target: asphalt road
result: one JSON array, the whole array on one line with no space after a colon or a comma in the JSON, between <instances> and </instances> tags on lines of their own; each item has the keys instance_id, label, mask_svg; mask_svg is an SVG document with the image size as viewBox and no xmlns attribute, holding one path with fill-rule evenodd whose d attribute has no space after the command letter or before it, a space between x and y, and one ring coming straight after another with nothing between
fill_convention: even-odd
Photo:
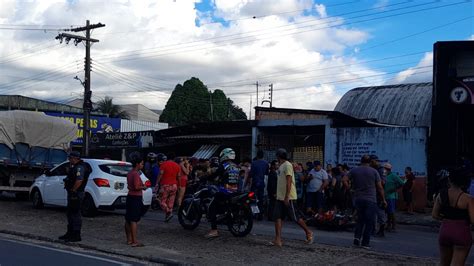
<instances>
[{"instance_id":1,"label":"asphalt road","mask_svg":"<svg viewBox=\"0 0 474 266\"><path fill-rule=\"evenodd\" d=\"M424 226L404 225L406 226L399 225L396 233L386 233L386 237L382 238L371 237L371 242L372 250L376 252L380 252L412 256L432 258L439 258L438 241L438 233L437 229ZM352 243L354 236L352 231L329 231L319 230L311 227L315 235L315 243L344 247L352 247ZM286 221L283 225L283 239L305 240L305 233L294 223ZM274 236L274 223L266 221L255 221L252 233L256 235ZM163 213L154 211L147 213L144 219L159 221L163 221L164 217ZM474 253L471 251L468 261L469 264L474 264ZM200 227L210 227L210 224L202 221ZM176 216L169 223L178 223ZM221 230L227 230L226 226L218 229Z\"/></svg>"},{"instance_id":2,"label":"asphalt road","mask_svg":"<svg viewBox=\"0 0 474 266\"><path fill-rule=\"evenodd\" d=\"M95 265L99 266L126 265L144 265L134 262L128 262L111 257L74 251L73 251L68 248L59 248L48 245L25 242L17 240L2 238L0 237L0 266L21 265L62 265L74 266L77 265Z\"/></svg>"}]
</instances>

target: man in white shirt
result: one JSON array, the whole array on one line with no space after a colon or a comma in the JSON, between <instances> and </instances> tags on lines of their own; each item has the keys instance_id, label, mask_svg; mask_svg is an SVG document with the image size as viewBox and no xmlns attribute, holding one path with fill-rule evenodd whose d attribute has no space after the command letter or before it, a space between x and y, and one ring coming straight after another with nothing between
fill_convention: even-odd
<instances>
[{"instance_id":1,"label":"man in white shirt","mask_svg":"<svg viewBox=\"0 0 474 266\"><path fill-rule=\"evenodd\" d=\"M308 179L306 204L308 214L309 213L312 213L315 209L319 214L323 214L324 203L324 191L329 184L327 172L322 168L320 161L314 161L314 167L308 174Z\"/></svg>"}]
</instances>

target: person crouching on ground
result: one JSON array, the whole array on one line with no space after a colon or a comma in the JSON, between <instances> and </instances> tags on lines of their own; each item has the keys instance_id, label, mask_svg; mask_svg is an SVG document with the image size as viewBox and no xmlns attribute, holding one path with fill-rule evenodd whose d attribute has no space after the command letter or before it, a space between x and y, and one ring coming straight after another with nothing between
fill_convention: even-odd
<instances>
[{"instance_id":1,"label":"person crouching on ground","mask_svg":"<svg viewBox=\"0 0 474 266\"><path fill-rule=\"evenodd\" d=\"M300 213L296 208L296 204L297 196L295 184L295 178L292 164L288 160L288 156L285 149L279 149L276 153L280 166L278 170L277 189L277 195L274 209L275 229L275 239L269 245L281 247L282 245L281 233L282 229L282 220L288 217L299 225L304 231L306 235L306 239L305 243L309 244L313 243L313 232L309 230Z\"/></svg>"},{"instance_id":2,"label":"person crouching on ground","mask_svg":"<svg viewBox=\"0 0 474 266\"><path fill-rule=\"evenodd\" d=\"M140 220L143 213L143 192L146 188L141 179L140 175L142 170L144 166L144 162L139 152L134 152L129 155L132 165L132 169L127 175L127 182L128 192L126 200L125 229L127 240L127 244L133 247L140 247L144 245L137 241L137 225Z\"/></svg>"}]
</instances>

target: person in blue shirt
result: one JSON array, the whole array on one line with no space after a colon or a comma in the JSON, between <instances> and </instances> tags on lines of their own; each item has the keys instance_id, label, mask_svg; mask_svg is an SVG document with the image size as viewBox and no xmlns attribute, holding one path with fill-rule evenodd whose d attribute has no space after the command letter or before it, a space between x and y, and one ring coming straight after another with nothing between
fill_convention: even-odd
<instances>
[{"instance_id":1,"label":"person in blue shirt","mask_svg":"<svg viewBox=\"0 0 474 266\"><path fill-rule=\"evenodd\" d=\"M264 155L263 151L259 150L257 153L257 159L252 162L250 170L250 177L251 191L253 191L257 197L257 203L260 210L263 210L264 195L265 185L265 177L269 172L269 165L267 161L263 159ZM257 217L258 221L262 219L262 212L260 212Z\"/></svg>"}]
</instances>

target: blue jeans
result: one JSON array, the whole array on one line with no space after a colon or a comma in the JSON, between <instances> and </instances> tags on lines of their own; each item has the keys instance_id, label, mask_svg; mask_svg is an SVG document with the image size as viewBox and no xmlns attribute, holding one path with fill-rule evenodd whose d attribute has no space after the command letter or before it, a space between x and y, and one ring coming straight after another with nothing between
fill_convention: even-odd
<instances>
[{"instance_id":1,"label":"blue jeans","mask_svg":"<svg viewBox=\"0 0 474 266\"><path fill-rule=\"evenodd\" d=\"M355 207L357 211L357 222L355 230L354 238L359 240L362 238L361 244L367 246L370 242L370 236L373 230L375 223L377 206L375 202L373 202L361 199L355 199Z\"/></svg>"}]
</instances>

